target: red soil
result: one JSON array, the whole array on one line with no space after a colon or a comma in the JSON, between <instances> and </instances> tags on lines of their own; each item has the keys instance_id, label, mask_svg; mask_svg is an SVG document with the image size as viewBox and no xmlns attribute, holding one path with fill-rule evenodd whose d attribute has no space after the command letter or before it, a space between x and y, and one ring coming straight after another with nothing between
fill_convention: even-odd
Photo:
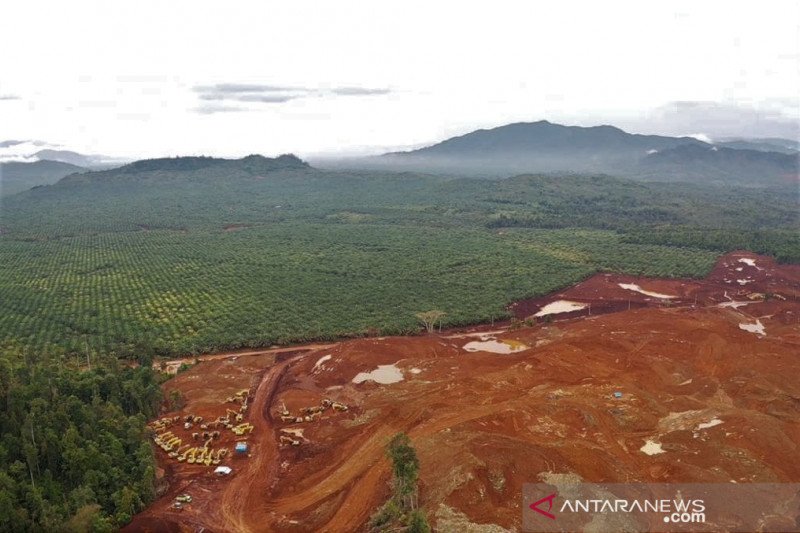
<instances>
[{"instance_id":1,"label":"red soil","mask_svg":"<svg viewBox=\"0 0 800 533\"><path fill-rule=\"evenodd\" d=\"M224 461L235 470L230 477L216 478L211 468L174 462L158 449L159 458L170 488L126 529L136 531L359 531L389 494L390 471L384 448L392 434L404 430L413 440L421 461L420 503L438 530L464 530L464 521L520 529L522 483L540 481L554 474L572 474L589 481L736 482L800 481L800 266L776 266L771 259L741 252L724 256L707 280L656 280L601 274L549 298L520 303L514 311L525 318L552 300L567 299L592 304L592 316L494 333L495 338L521 342L530 348L510 355L464 351L463 345L489 333L432 335L423 337L359 339L315 347L279 358L273 353L219 358L202 363L165 383L165 390L180 389L188 401L185 412L213 418L225 410L224 398L246 387L254 391L247 417L256 428L248 438L251 456ZM325 411L320 421L284 425L276 415L283 403L292 412L318 403L325 397L350 405L349 412ZM394 384L351 383L355 374L393 363L403 372L404 380ZM637 283L642 289L676 296L668 307L658 300L618 287L618 283ZM285 427L304 429L303 445L279 446L279 430ZM665 453L650 456L639 450L649 438L660 443ZM181 511L170 508L176 494L190 493L194 500ZM739 329L758 320L764 326L765 336ZM751 302L738 308L718 306L730 300ZM697 425L717 418L723 423L703 430ZM596 316L597 310L621 308L620 312ZM450 508L462 514L460 523L454 522ZM227 431L222 441L230 446L234 438ZM766 302L752 293L772 293ZM741 258L755 260L755 268L740 262ZM742 286L735 280L753 279Z\"/></svg>"}]
</instances>

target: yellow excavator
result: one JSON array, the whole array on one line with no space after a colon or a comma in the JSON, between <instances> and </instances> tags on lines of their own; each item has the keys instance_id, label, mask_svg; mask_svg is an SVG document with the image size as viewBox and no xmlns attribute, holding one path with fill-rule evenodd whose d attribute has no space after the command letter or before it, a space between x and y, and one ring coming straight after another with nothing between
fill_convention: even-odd
<instances>
[{"instance_id":1,"label":"yellow excavator","mask_svg":"<svg viewBox=\"0 0 800 533\"><path fill-rule=\"evenodd\" d=\"M194 448L190 449L187 455L186 462L190 464L191 464L195 463L196 459L196 453L201 450L199 449L201 448Z\"/></svg>"},{"instance_id":2,"label":"yellow excavator","mask_svg":"<svg viewBox=\"0 0 800 533\"><path fill-rule=\"evenodd\" d=\"M167 452L171 451L176 445L180 445L182 443L182 439L178 437L174 437L162 444L162 449Z\"/></svg>"},{"instance_id":3,"label":"yellow excavator","mask_svg":"<svg viewBox=\"0 0 800 533\"><path fill-rule=\"evenodd\" d=\"M251 433L254 428L253 424L247 423L243 423L231 429L235 435L240 436L249 433Z\"/></svg>"},{"instance_id":4,"label":"yellow excavator","mask_svg":"<svg viewBox=\"0 0 800 533\"><path fill-rule=\"evenodd\" d=\"M227 455L227 448L221 448L217 450L217 453L213 460L213 464L216 465L220 464L221 460Z\"/></svg>"},{"instance_id":5,"label":"yellow excavator","mask_svg":"<svg viewBox=\"0 0 800 533\"><path fill-rule=\"evenodd\" d=\"M179 458L190 446L191 445L187 444L168 454L171 459ZM185 455L184 458L185 460Z\"/></svg>"}]
</instances>

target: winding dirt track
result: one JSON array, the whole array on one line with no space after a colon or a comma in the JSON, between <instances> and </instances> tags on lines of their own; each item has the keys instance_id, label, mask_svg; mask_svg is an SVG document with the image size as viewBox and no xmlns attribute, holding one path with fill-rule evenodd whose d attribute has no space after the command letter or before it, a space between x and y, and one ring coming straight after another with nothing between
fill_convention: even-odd
<instances>
[{"instance_id":1,"label":"winding dirt track","mask_svg":"<svg viewBox=\"0 0 800 533\"><path fill-rule=\"evenodd\" d=\"M231 529L242 532L262 530L264 522L260 520L257 511L268 495L250 489L257 486L256 480L261 477L273 478L277 470L276 462L278 446L275 439L269 408L281 378L290 362L284 362L276 365L265 373L257 388L252 406L252 412L256 414L251 422L254 426L253 437L249 442L250 446L258 452L251 455L249 468L245 469L241 474L233 477L220 496L219 505L222 520L218 527L222 529Z\"/></svg>"}]
</instances>

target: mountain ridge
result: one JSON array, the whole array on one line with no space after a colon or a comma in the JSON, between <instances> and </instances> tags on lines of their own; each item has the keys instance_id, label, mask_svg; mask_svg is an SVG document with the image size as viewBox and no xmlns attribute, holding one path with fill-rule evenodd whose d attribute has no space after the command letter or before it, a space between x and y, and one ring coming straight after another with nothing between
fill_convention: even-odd
<instances>
[{"instance_id":1,"label":"mountain ridge","mask_svg":"<svg viewBox=\"0 0 800 533\"><path fill-rule=\"evenodd\" d=\"M691 137L633 134L611 125L589 126L567 126L543 120L534 122L519 122L488 129L480 129L414 150L387 153L365 162L365 166L466 175L501 177L524 173L603 173L651 181L683 181L754 186L782 185L797 179L799 174L796 153L784 153L780 150L766 151L762 141L760 150L718 146Z\"/></svg>"}]
</instances>

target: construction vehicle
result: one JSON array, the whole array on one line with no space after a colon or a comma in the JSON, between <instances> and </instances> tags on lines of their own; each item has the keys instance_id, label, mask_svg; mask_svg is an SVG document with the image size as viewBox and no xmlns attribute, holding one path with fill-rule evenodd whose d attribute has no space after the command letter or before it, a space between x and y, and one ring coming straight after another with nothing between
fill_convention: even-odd
<instances>
[{"instance_id":1,"label":"construction vehicle","mask_svg":"<svg viewBox=\"0 0 800 533\"><path fill-rule=\"evenodd\" d=\"M298 446L302 443L300 441L292 438L287 435L281 435L279 440L281 444L289 444L293 446Z\"/></svg>"},{"instance_id":2,"label":"construction vehicle","mask_svg":"<svg viewBox=\"0 0 800 533\"><path fill-rule=\"evenodd\" d=\"M337 402L332 402L332 405L331 405L334 410L343 411L348 411L348 406L344 404Z\"/></svg>"},{"instance_id":3,"label":"construction vehicle","mask_svg":"<svg viewBox=\"0 0 800 533\"><path fill-rule=\"evenodd\" d=\"M182 503L190 503L192 502L192 498L190 495L186 494L181 494L175 498L176 501Z\"/></svg>"},{"instance_id":4,"label":"construction vehicle","mask_svg":"<svg viewBox=\"0 0 800 533\"><path fill-rule=\"evenodd\" d=\"M193 448L191 449L190 449L187 455L186 460L187 463L191 464L195 463L195 461L196 453L201 449L199 448Z\"/></svg>"},{"instance_id":5,"label":"construction vehicle","mask_svg":"<svg viewBox=\"0 0 800 533\"><path fill-rule=\"evenodd\" d=\"M322 412L321 411L317 411L303 418L304 422L311 422L321 418L322 414Z\"/></svg>"},{"instance_id":6,"label":"construction vehicle","mask_svg":"<svg viewBox=\"0 0 800 533\"><path fill-rule=\"evenodd\" d=\"M221 460L226 456L228 451L227 448L220 448L217 452L217 453L213 460L213 464L216 465L220 464Z\"/></svg>"},{"instance_id":7,"label":"construction vehicle","mask_svg":"<svg viewBox=\"0 0 800 533\"><path fill-rule=\"evenodd\" d=\"M193 426L194 425L190 422L185 422L184 425L184 429L187 430L191 429Z\"/></svg>"},{"instance_id":8,"label":"construction vehicle","mask_svg":"<svg viewBox=\"0 0 800 533\"><path fill-rule=\"evenodd\" d=\"M244 423L239 425L231 428L235 435L240 436L249 433L251 433L254 428L253 424L248 423Z\"/></svg>"},{"instance_id":9,"label":"construction vehicle","mask_svg":"<svg viewBox=\"0 0 800 533\"><path fill-rule=\"evenodd\" d=\"M158 446L162 446L165 441L175 436L172 432L166 432L161 434L154 437L154 441Z\"/></svg>"},{"instance_id":10,"label":"construction vehicle","mask_svg":"<svg viewBox=\"0 0 800 533\"><path fill-rule=\"evenodd\" d=\"M330 407L332 407L331 406L333 402L332 400L325 398L327 399L323 399L321 402L322 407L326 409Z\"/></svg>"},{"instance_id":11,"label":"construction vehicle","mask_svg":"<svg viewBox=\"0 0 800 533\"><path fill-rule=\"evenodd\" d=\"M187 444L168 454L169 457L175 459L179 458L179 457L191 446ZM185 460L185 455L184 458Z\"/></svg>"},{"instance_id":12,"label":"construction vehicle","mask_svg":"<svg viewBox=\"0 0 800 533\"><path fill-rule=\"evenodd\" d=\"M321 406L316 406L306 407L301 410L305 413L305 414L310 415L317 413L321 413L324 409L324 407L320 405Z\"/></svg>"},{"instance_id":13,"label":"construction vehicle","mask_svg":"<svg viewBox=\"0 0 800 533\"><path fill-rule=\"evenodd\" d=\"M189 455L194 453L196 449L197 448L193 447L185 451L177 457L177 461L181 462L185 461Z\"/></svg>"},{"instance_id":14,"label":"construction vehicle","mask_svg":"<svg viewBox=\"0 0 800 533\"><path fill-rule=\"evenodd\" d=\"M173 437L167 441L162 444L161 447L163 450L168 452L172 450L174 446L179 445L182 441L182 439L178 437Z\"/></svg>"}]
</instances>

